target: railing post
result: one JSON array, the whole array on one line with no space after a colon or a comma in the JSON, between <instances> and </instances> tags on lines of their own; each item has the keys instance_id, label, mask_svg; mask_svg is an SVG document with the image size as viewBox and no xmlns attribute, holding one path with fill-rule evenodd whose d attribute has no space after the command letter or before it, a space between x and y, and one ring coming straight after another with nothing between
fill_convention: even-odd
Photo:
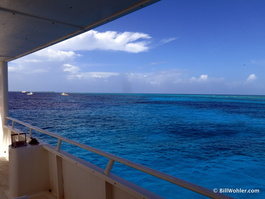
<instances>
[{"instance_id":1,"label":"railing post","mask_svg":"<svg viewBox=\"0 0 265 199\"><path fill-rule=\"evenodd\" d=\"M59 151L60 149L61 144L62 140L60 139L58 139L57 147L56 150Z\"/></svg>"},{"instance_id":2,"label":"railing post","mask_svg":"<svg viewBox=\"0 0 265 199\"><path fill-rule=\"evenodd\" d=\"M12 120L12 129L14 129L15 121Z\"/></svg>"},{"instance_id":3,"label":"railing post","mask_svg":"<svg viewBox=\"0 0 265 199\"><path fill-rule=\"evenodd\" d=\"M31 139L32 135L32 128L30 128L29 136Z\"/></svg>"},{"instance_id":4,"label":"railing post","mask_svg":"<svg viewBox=\"0 0 265 199\"><path fill-rule=\"evenodd\" d=\"M114 162L114 160L110 159L106 168L104 172L105 175L108 175L110 172L113 166Z\"/></svg>"}]
</instances>

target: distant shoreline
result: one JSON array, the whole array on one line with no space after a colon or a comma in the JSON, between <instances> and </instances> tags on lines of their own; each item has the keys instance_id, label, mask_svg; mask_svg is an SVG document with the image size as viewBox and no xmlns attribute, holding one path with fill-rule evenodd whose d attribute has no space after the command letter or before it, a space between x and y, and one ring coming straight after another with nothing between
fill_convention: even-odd
<instances>
[{"instance_id":1,"label":"distant shoreline","mask_svg":"<svg viewBox=\"0 0 265 199\"><path fill-rule=\"evenodd\" d=\"M264 95L256 94L202 94L180 93L104 93L86 92L68 92L66 93L73 94L90 94L105 95L103 94L110 95L182 95L193 96L191 95L198 96L243 96L256 96L265 97L265 93ZM51 91L28 91L26 92L43 93L61 93L63 92ZM22 91L7 91L10 93L22 93Z\"/></svg>"}]
</instances>

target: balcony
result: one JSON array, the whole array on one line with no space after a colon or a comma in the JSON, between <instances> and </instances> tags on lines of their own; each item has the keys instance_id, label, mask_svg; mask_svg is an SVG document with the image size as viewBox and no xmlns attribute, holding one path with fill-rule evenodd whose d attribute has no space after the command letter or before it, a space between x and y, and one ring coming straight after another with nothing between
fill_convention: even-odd
<instances>
[{"instance_id":1,"label":"balcony","mask_svg":"<svg viewBox=\"0 0 265 199\"><path fill-rule=\"evenodd\" d=\"M7 117L11 125L4 125L5 131L10 137L13 134L24 134L21 129L16 128L16 124L29 130L28 133L27 143L35 131L51 136L57 139L57 145L53 146L42 141L37 145L31 145L16 147L9 147L9 163L6 159L1 158L0 170L1 180L0 194L1 198L17 198L21 197L33 199L51 199L56 198L60 199L67 198L80 198L111 199L109 198L122 199L145 199L149 198L156 199L161 199L163 198L110 172L114 166L114 162L118 162L124 165L190 190L211 198L231 198L195 184L183 180L152 169L114 155L52 133L13 118ZM66 142L109 159L106 168L101 168L92 164L60 149L62 142Z\"/></svg>"}]
</instances>

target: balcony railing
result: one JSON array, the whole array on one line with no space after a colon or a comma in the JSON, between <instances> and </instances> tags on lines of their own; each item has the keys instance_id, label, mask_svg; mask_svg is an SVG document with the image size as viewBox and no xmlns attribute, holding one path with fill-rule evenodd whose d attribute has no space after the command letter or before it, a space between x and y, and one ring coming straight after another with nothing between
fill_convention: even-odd
<instances>
[{"instance_id":1,"label":"balcony railing","mask_svg":"<svg viewBox=\"0 0 265 199\"><path fill-rule=\"evenodd\" d=\"M107 158L108 159L108 163L104 171L104 174L107 175L111 172L112 168L113 168L114 162L118 162L122 164L130 167L145 173L156 177L163 180L174 184L182 187L210 198L221 199L229 199L233 198L219 193L214 193L214 191L198 185L189 182L181 179L150 168L134 162L125 159L109 153L103 151L95 148L75 141L56 134L50 132L21 121L10 117L5 118L12 122L12 126L4 126L11 130L15 130L15 125L16 123L29 128L29 133L28 137L32 137L33 130L50 136L57 139L57 143L56 150L60 151L62 141L69 143L73 145L94 153Z\"/></svg>"}]
</instances>

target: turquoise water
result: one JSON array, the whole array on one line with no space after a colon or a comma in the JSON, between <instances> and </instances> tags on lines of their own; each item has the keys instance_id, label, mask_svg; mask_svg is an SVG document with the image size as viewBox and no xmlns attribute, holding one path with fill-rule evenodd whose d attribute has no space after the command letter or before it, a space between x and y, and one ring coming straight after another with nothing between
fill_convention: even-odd
<instances>
[{"instance_id":1,"label":"turquoise water","mask_svg":"<svg viewBox=\"0 0 265 199\"><path fill-rule=\"evenodd\" d=\"M60 135L114 154L119 156L180 178L206 187L210 189L232 188L251 189L258 189L259 193L232 193L226 194L236 198L265 198L265 159L264 155L265 149L265 96L199 95L136 94L71 94L67 96L62 96L57 93L36 93L30 96L20 93L10 92L10 116ZM161 181L115 163L113 172L166 198L206 198L183 189ZM63 143L63 149L104 168L107 163L107 160L68 145ZM35 135L53 144L57 141L35 133Z\"/></svg>"}]
</instances>

